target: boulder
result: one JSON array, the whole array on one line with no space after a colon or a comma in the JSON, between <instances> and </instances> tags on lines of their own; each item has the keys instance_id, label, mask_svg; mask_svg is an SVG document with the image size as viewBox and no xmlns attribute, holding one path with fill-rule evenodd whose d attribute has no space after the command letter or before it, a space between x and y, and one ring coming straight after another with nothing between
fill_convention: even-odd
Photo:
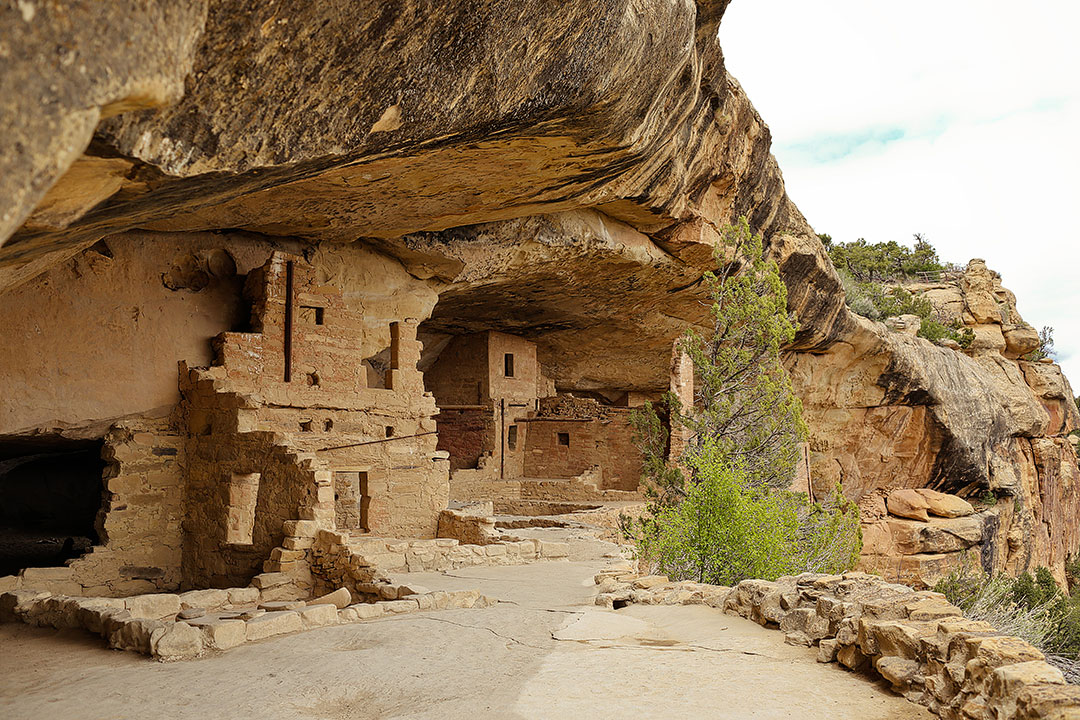
<instances>
[{"instance_id":1,"label":"boulder","mask_svg":"<svg viewBox=\"0 0 1080 720\"><path fill-rule=\"evenodd\" d=\"M916 489L896 489L889 493L886 500L887 509L890 514L899 517L925 521L929 520L928 512L929 504L926 500Z\"/></svg>"},{"instance_id":2,"label":"boulder","mask_svg":"<svg viewBox=\"0 0 1080 720\"><path fill-rule=\"evenodd\" d=\"M972 505L962 498L927 488L920 488L915 490L927 502L927 510L930 514L946 518L956 518L970 515L974 513Z\"/></svg>"}]
</instances>

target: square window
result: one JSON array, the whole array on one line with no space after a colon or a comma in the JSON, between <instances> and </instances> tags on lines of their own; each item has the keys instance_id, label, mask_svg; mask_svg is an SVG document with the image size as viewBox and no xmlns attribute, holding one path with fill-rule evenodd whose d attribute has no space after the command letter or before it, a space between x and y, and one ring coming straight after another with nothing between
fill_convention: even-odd
<instances>
[{"instance_id":1,"label":"square window","mask_svg":"<svg viewBox=\"0 0 1080 720\"><path fill-rule=\"evenodd\" d=\"M514 355L510 353L504 354L504 377L514 377Z\"/></svg>"},{"instance_id":2,"label":"square window","mask_svg":"<svg viewBox=\"0 0 1080 720\"><path fill-rule=\"evenodd\" d=\"M306 323L320 326L324 324L324 308L316 306L300 306L298 314L301 320Z\"/></svg>"},{"instance_id":3,"label":"square window","mask_svg":"<svg viewBox=\"0 0 1080 720\"><path fill-rule=\"evenodd\" d=\"M384 430L386 438L390 438L394 436L395 431L393 426L385 426L385 430Z\"/></svg>"},{"instance_id":4,"label":"square window","mask_svg":"<svg viewBox=\"0 0 1080 720\"><path fill-rule=\"evenodd\" d=\"M562 446L569 447L570 443L570 434L561 432L557 434L557 439L558 445Z\"/></svg>"}]
</instances>

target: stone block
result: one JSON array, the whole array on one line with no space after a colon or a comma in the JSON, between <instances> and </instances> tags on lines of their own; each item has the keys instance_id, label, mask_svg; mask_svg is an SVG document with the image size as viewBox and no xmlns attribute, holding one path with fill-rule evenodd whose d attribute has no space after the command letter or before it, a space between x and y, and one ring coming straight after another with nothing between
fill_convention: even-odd
<instances>
[{"instance_id":1,"label":"stone block","mask_svg":"<svg viewBox=\"0 0 1080 720\"><path fill-rule=\"evenodd\" d=\"M111 632L108 638L109 647L116 649L138 652L149 655L151 651L151 638L154 631L165 627L167 623L161 620L141 618L132 618L118 623L116 628Z\"/></svg>"},{"instance_id":2,"label":"stone block","mask_svg":"<svg viewBox=\"0 0 1080 720\"><path fill-rule=\"evenodd\" d=\"M258 603L260 599L260 593L257 587L250 586L241 588L231 588L227 590L229 604L236 606L251 605Z\"/></svg>"},{"instance_id":3,"label":"stone block","mask_svg":"<svg viewBox=\"0 0 1080 720\"><path fill-rule=\"evenodd\" d=\"M354 612L357 619L362 621L376 619L386 614L385 603L362 603L353 605L348 608Z\"/></svg>"},{"instance_id":4,"label":"stone block","mask_svg":"<svg viewBox=\"0 0 1080 720\"><path fill-rule=\"evenodd\" d=\"M176 616L182 608L179 596L174 594L159 593L133 596L125 599L125 607L131 614L133 618L139 618L158 619Z\"/></svg>"},{"instance_id":5,"label":"stone block","mask_svg":"<svg viewBox=\"0 0 1080 720\"><path fill-rule=\"evenodd\" d=\"M891 656L884 656L876 659L875 666L879 673L898 691L905 692L915 683L922 681L921 666L917 661Z\"/></svg>"},{"instance_id":6,"label":"stone block","mask_svg":"<svg viewBox=\"0 0 1080 720\"><path fill-rule=\"evenodd\" d=\"M392 614L400 614L414 612L419 610L419 603L414 599L401 599L380 603L384 608L385 612Z\"/></svg>"},{"instance_id":7,"label":"stone block","mask_svg":"<svg viewBox=\"0 0 1080 720\"><path fill-rule=\"evenodd\" d=\"M333 625L338 623L338 608L332 604L317 604L308 606L300 610L299 613L304 629L309 629Z\"/></svg>"},{"instance_id":8,"label":"stone block","mask_svg":"<svg viewBox=\"0 0 1080 720\"><path fill-rule=\"evenodd\" d=\"M859 670L866 666L868 662L868 658L862 653L856 645L848 645L840 648L837 654L837 661L846 668L853 670Z\"/></svg>"},{"instance_id":9,"label":"stone block","mask_svg":"<svg viewBox=\"0 0 1080 720\"><path fill-rule=\"evenodd\" d=\"M341 587L334 591L312 600L308 602L309 605L326 604L334 605L337 609L344 609L352 603L352 598L351 594L347 588Z\"/></svg>"},{"instance_id":10,"label":"stone block","mask_svg":"<svg viewBox=\"0 0 1080 720\"><path fill-rule=\"evenodd\" d=\"M166 623L163 627L156 628L151 634L150 641L152 655L163 660L174 660L195 658L203 652L203 634L200 629L183 622Z\"/></svg>"},{"instance_id":11,"label":"stone block","mask_svg":"<svg viewBox=\"0 0 1080 720\"><path fill-rule=\"evenodd\" d=\"M278 611L276 612L269 612L247 621L246 626L246 641L254 641L274 636L298 631L304 628L299 614L294 611Z\"/></svg>"},{"instance_id":12,"label":"stone block","mask_svg":"<svg viewBox=\"0 0 1080 720\"><path fill-rule=\"evenodd\" d=\"M650 575L635 579L632 583L632 587L639 589L650 589L670 582L669 578L665 575Z\"/></svg>"},{"instance_id":13,"label":"stone block","mask_svg":"<svg viewBox=\"0 0 1080 720\"><path fill-rule=\"evenodd\" d=\"M430 592L430 590L424 587L414 583L410 583L397 586L397 598L400 599L408 597L408 596L426 594Z\"/></svg>"},{"instance_id":14,"label":"stone block","mask_svg":"<svg viewBox=\"0 0 1080 720\"><path fill-rule=\"evenodd\" d=\"M290 582L290 578L287 574L279 572L271 572L257 575L253 578L251 584L256 588L263 590L285 584Z\"/></svg>"},{"instance_id":15,"label":"stone block","mask_svg":"<svg viewBox=\"0 0 1080 720\"><path fill-rule=\"evenodd\" d=\"M284 584L278 584L271 587L265 588L260 591L260 597L263 602L290 600L294 600L303 595L307 594L307 591L301 592L292 582Z\"/></svg>"},{"instance_id":16,"label":"stone block","mask_svg":"<svg viewBox=\"0 0 1080 720\"><path fill-rule=\"evenodd\" d=\"M269 612L275 611L294 610L298 610L306 606L306 602L302 600L285 600L283 601L271 601L263 602L258 605L258 609L265 610Z\"/></svg>"},{"instance_id":17,"label":"stone block","mask_svg":"<svg viewBox=\"0 0 1080 720\"><path fill-rule=\"evenodd\" d=\"M839 644L835 638L828 638L820 641L818 649L817 661L824 663L835 662L839 648Z\"/></svg>"},{"instance_id":18,"label":"stone block","mask_svg":"<svg viewBox=\"0 0 1080 720\"><path fill-rule=\"evenodd\" d=\"M464 608L471 608L476 605L481 596L479 592L474 590L465 590L461 591L447 592L447 607Z\"/></svg>"},{"instance_id":19,"label":"stone block","mask_svg":"<svg viewBox=\"0 0 1080 720\"><path fill-rule=\"evenodd\" d=\"M178 594L182 609L197 608L202 608L208 610L215 610L223 607L231 602L228 590L218 589L207 589L203 590L193 590Z\"/></svg>"},{"instance_id":20,"label":"stone block","mask_svg":"<svg viewBox=\"0 0 1080 720\"><path fill-rule=\"evenodd\" d=\"M242 644L246 641L246 624L243 620L235 619L221 619L209 617L204 617L191 622L192 626L199 628L203 635L204 644L206 648L223 651Z\"/></svg>"},{"instance_id":21,"label":"stone block","mask_svg":"<svg viewBox=\"0 0 1080 720\"><path fill-rule=\"evenodd\" d=\"M1054 684L1061 685L1065 684L1065 678L1060 670L1043 661L1027 661L997 668L992 672L987 690L987 694L992 697L1001 698L1016 697L1025 686L1040 684Z\"/></svg>"},{"instance_id":22,"label":"stone block","mask_svg":"<svg viewBox=\"0 0 1080 720\"><path fill-rule=\"evenodd\" d=\"M1080 687L1073 685L1041 684L1024 686L1017 698L1015 720L1080 720Z\"/></svg>"}]
</instances>

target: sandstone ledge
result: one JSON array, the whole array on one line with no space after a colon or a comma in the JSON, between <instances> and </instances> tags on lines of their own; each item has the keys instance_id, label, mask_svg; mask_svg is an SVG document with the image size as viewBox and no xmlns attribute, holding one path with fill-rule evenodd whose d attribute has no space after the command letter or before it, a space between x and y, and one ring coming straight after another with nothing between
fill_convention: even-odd
<instances>
[{"instance_id":1,"label":"sandstone ledge","mask_svg":"<svg viewBox=\"0 0 1080 720\"><path fill-rule=\"evenodd\" d=\"M838 575L805 574L772 581L746 580L732 588L689 582L669 582L665 576L641 576L623 571L610 571L595 576L600 590L596 603L617 609L631 603L675 605L704 604L785 632L785 642L818 648L818 662L837 662L849 669L873 672L887 680L896 692L913 702L920 703L945 720L982 720L1080 717L1080 688L1066 683L1061 671L1047 663L1042 652L1019 638L1001 634L986 623L967 619L938 592L917 591L859 571Z\"/></svg>"}]
</instances>

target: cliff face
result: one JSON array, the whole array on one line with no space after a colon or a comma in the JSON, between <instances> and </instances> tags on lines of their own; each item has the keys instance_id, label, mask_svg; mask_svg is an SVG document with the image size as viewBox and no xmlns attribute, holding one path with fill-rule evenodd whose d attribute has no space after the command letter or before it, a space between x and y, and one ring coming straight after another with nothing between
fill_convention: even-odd
<instances>
[{"instance_id":1,"label":"cliff face","mask_svg":"<svg viewBox=\"0 0 1080 720\"><path fill-rule=\"evenodd\" d=\"M189 0L85 12L43 2L33 14L0 8L0 26L15 28L0 76L12 84L0 97L0 114L21 151L0 156L0 284L7 325L35 352L35 327L59 337L71 318L36 316L35 297L75 302L102 241L133 253L116 259L141 273L131 292L164 293L153 280L168 275L167 292L231 294L216 315L195 308L199 328L168 312L184 347L142 342L138 326L121 330L131 352L162 354L146 367L153 400L106 398L93 407L51 399L51 419L76 428L174 403L169 366L179 360L204 362L197 338L232 328L242 276L276 248L304 254L320 281L387 317L416 317L424 370L454 334L495 330L529 338L559 391L656 394L668 387L672 343L704 314L701 281L720 227L746 215L779 262L801 329L791 349L790 368L809 415L812 480L819 491L838 483L865 509L868 565L921 582L958 562L963 552L927 544L914 554L898 547L878 499L894 488L930 487L971 498L995 494L972 547L987 568L1015 571L1043 563L1059 574L1080 538L1068 521L1079 508L1075 454L1062 436L1079 422L1058 367L1015 360L1031 339L1017 319L999 313L1013 302L986 268L974 265L958 284L925 289L969 316L977 339L968 355L867 322L847 311L840 282L814 232L786 195L767 128L725 66L715 35L727 1L654 3L633 0L494 2L255 2ZM59 360L32 378L21 362L7 369L21 389L0 399L1 434L38 431L58 424L21 410L72 372ZM228 252L233 266L216 275L208 256ZM364 352L376 356L385 344L379 335ZM126 304L110 296L101 307Z\"/></svg>"}]
</instances>

